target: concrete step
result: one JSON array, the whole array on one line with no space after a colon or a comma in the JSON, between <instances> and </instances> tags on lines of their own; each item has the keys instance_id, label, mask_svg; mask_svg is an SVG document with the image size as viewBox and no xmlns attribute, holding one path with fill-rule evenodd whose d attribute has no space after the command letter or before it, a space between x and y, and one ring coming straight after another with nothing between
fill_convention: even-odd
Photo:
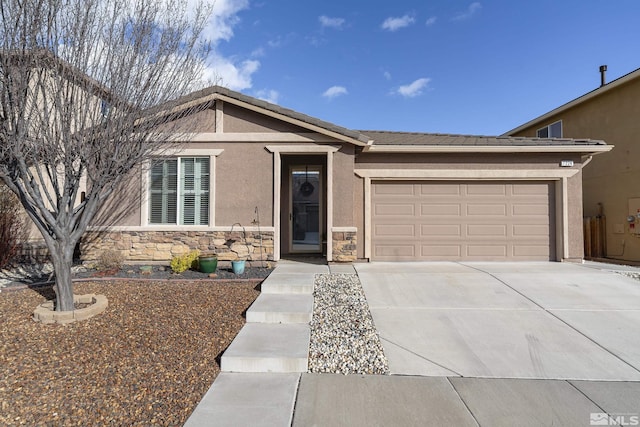
<instances>
[{"instance_id":1,"label":"concrete step","mask_svg":"<svg viewBox=\"0 0 640 427\"><path fill-rule=\"evenodd\" d=\"M268 277L261 283L261 292L268 294L306 294L311 295L313 292L315 277L315 273L280 273L277 271L279 267Z\"/></svg>"},{"instance_id":2,"label":"concrete step","mask_svg":"<svg viewBox=\"0 0 640 427\"><path fill-rule=\"evenodd\" d=\"M227 372L306 372L308 368L308 355L310 339L310 329L308 324L284 324L246 323L221 358L221 370Z\"/></svg>"},{"instance_id":3,"label":"concrete step","mask_svg":"<svg viewBox=\"0 0 640 427\"><path fill-rule=\"evenodd\" d=\"M313 305L314 299L312 295L304 294L268 294L262 293L246 312L246 321L252 323L309 323L312 318Z\"/></svg>"},{"instance_id":4,"label":"concrete step","mask_svg":"<svg viewBox=\"0 0 640 427\"><path fill-rule=\"evenodd\" d=\"M334 263L329 265L329 269L331 274L339 273L340 274L356 274L355 268L354 267L352 263L350 263L338 264Z\"/></svg>"},{"instance_id":5,"label":"concrete step","mask_svg":"<svg viewBox=\"0 0 640 427\"><path fill-rule=\"evenodd\" d=\"M273 374L259 373L220 373L187 421L184 427L202 427L215 425L224 426L276 426L289 427L291 424L300 375L296 373Z\"/></svg>"},{"instance_id":6,"label":"concrete step","mask_svg":"<svg viewBox=\"0 0 640 427\"><path fill-rule=\"evenodd\" d=\"M329 273L329 268L325 260L318 259L316 263L305 261L279 260L274 272L289 273L300 273L323 274Z\"/></svg>"}]
</instances>

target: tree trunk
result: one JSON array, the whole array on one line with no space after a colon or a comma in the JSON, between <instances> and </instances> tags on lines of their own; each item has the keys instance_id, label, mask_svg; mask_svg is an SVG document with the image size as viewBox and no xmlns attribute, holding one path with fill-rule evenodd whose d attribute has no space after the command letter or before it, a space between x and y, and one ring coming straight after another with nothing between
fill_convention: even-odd
<instances>
[{"instance_id":1,"label":"tree trunk","mask_svg":"<svg viewBox=\"0 0 640 427\"><path fill-rule=\"evenodd\" d=\"M54 289L57 297L56 307L56 311L70 311L74 310L73 290L73 284L71 278L71 269L73 261L73 256L75 244L68 241L65 242L57 241L53 248L49 248L51 258L55 272L55 285Z\"/></svg>"}]
</instances>

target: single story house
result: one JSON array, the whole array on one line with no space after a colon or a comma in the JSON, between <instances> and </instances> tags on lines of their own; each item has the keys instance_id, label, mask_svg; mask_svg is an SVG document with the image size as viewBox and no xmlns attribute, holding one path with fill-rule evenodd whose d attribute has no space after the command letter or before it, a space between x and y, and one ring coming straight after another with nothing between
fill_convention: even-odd
<instances>
[{"instance_id":1,"label":"single story house","mask_svg":"<svg viewBox=\"0 0 640 427\"><path fill-rule=\"evenodd\" d=\"M216 85L178 100L177 109L198 106L193 112L177 119L185 130L178 135L166 132L167 145L173 147L137 170L103 211L118 215L101 215L88 232L81 249L84 259L94 259L103 249L118 249L131 261L163 261L192 249L217 253L220 259L276 260L294 255L321 254L329 261L524 260L580 261L583 257L582 214L582 168L593 155L611 150L611 146L599 140L477 136L350 130Z\"/></svg>"}]
</instances>

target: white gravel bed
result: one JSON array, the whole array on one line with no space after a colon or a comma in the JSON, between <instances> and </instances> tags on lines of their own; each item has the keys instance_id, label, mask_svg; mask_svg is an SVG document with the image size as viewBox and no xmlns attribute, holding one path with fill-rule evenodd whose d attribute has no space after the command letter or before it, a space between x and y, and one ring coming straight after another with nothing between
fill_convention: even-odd
<instances>
[{"instance_id":1,"label":"white gravel bed","mask_svg":"<svg viewBox=\"0 0 640 427\"><path fill-rule=\"evenodd\" d=\"M639 272L629 271L617 271L617 273L634 279L640 281L640 274Z\"/></svg>"},{"instance_id":2,"label":"white gravel bed","mask_svg":"<svg viewBox=\"0 0 640 427\"><path fill-rule=\"evenodd\" d=\"M314 310L311 324L311 337L309 361L309 372L317 373L364 374L389 374L388 364L361 285L356 274L318 274L315 279L314 294Z\"/></svg>"}]
</instances>

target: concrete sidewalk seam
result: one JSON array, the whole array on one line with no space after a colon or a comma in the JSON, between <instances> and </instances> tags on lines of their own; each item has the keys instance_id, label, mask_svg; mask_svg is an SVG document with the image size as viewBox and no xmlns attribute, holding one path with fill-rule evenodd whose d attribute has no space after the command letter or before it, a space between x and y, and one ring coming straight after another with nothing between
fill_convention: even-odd
<instances>
[{"instance_id":1,"label":"concrete sidewalk seam","mask_svg":"<svg viewBox=\"0 0 640 427\"><path fill-rule=\"evenodd\" d=\"M463 398L455 387L453 383L451 382L450 377L446 377L446 379L448 383L451 387L470 415L478 426L480 426L480 424L476 417L467 404L467 403Z\"/></svg>"},{"instance_id":2,"label":"concrete sidewalk seam","mask_svg":"<svg viewBox=\"0 0 640 427\"><path fill-rule=\"evenodd\" d=\"M585 393L581 390L570 380L566 380L566 381L570 386L576 390L588 400L591 402L597 407L604 413L606 413L610 416L613 415L606 410L596 402L592 399Z\"/></svg>"},{"instance_id":3,"label":"concrete sidewalk seam","mask_svg":"<svg viewBox=\"0 0 640 427\"><path fill-rule=\"evenodd\" d=\"M293 404L290 412L291 412L290 418L289 427L291 427L294 425L294 421L296 410L298 403L298 398L302 379L302 375L305 373L300 373L298 376L298 381L297 381Z\"/></svg>"},{"instance_id":4,"label":"concrete sidewalk seam","mask_svg":"<svg viewBox=\"0 0 640 427\"><path fill-rule=\"evenodd\" d=\"M387 339L381 336L380 335L380 339L415 356L430 363L439 367L455 374L460 377L464 377L462 374L452 369L446 367L441 364L431 360L417 353L416 353L409 349ZM391 375L395 375L392 372Z\"/></svg>"}]
</instances>

